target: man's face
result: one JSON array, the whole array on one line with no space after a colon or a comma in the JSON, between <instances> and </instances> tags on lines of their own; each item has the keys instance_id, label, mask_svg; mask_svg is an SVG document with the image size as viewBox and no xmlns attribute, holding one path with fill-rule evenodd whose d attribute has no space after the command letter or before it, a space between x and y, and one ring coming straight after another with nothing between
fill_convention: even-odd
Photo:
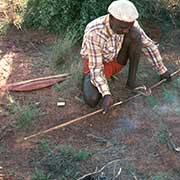
<instances>
[{"instance_id":1,"label":"man's face","mask_svg":"<svg viewBox=\"0 0 180 180\"><path fill-rule=\"evenodd\" d=\"M121 21L115 18L111 15L110 16L110 26L114 33L119 34L127 34L132 27L134 23L135 22L127 22Z\"/></svg>"}]
</instances>

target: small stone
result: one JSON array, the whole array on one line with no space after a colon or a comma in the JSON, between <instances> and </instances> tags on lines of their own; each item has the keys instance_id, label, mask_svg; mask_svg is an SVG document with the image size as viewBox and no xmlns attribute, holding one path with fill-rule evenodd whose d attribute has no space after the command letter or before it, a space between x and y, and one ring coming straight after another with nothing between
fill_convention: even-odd
<instances>
[{"instance_id":1,"label":"small stone","mask_svg":"<svg viewBox=\"0 0 180 180\"><path fill-rule=\"evenodd\" d=\"M40 102L36 102L35 105L38 106L40 105Z\"/></svg>"},{"instance_id":2,"label":"small stone","mask_svg":"<svg viewBox=\"0 0 180 180\"><path fill-rule=\"evenodd\" d=\"M64 101L60 102L57 102L57 106L60 107L62 107L66 105Z\"/></svg>"}]
</instances>

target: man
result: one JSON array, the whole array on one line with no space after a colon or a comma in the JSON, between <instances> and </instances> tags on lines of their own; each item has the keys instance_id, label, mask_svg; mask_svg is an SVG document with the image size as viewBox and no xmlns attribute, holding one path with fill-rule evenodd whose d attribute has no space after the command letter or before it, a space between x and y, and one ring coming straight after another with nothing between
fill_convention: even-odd
<instances>
[{"instance_id":1,"label":"man","mask_svg":"<svg viewBox=\"0 0 180 180\"><path fill-rule=\"evenodd\" d=\"M113 2L112 2L108 8L108 14L104 16L98 18L89 23L86 28L82 44L81 55L84 61L84 80L83 84L84 98L87 104L92 107L96 106L101 98L103 98L102 107L105 113L107 112L110 106L113 102L112 96L108 84L108 80L113 75L118 72L126 65L129 59L129 67L128 78L126 86L131 89L137 88L136 79L136 75L138 67L141 52L143 52L152 63L160 75L161 79L170 79L170 74L164 64L163 64L161 56L157 47L153 41L148 37L138 23L137 19L139 15L137 10L134 4L128 0L118 0Z\"/></svg>"}]
</instances>

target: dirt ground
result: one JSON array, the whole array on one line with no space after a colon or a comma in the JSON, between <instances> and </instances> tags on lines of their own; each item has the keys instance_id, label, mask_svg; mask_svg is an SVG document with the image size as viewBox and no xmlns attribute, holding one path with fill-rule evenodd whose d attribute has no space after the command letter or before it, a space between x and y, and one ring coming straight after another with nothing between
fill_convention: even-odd
<instances>
[{"instance_id":1,"label":"dirt ground","mask_svg":"<svg viewBox=\"0 0 180 180\"><path fill-rule=\"evenodd\" d=\"M179 152L175 152L174 148L180 146L180 78L178 74L172 81L161 86L155 89L150 97L139 97L131 101L113 109L109 113L105 115L100 114L44 135L25 141L24 142L23 138L30 135L68 121L72 119L86 114L100 108L100 105L93 110L83 103L81 87L76 86L73 91L68 95L69 89L60 88L58 91L54 86L36 91L28 92L5 92L1 90L0 113L0 180L30 180L40 158L37 148L40 140L45 139L55 145L62 145L66 146L70 145L76 150L86 149L93 154L89 159L78 164L79 176L94 171L96 167L100 168L108 162L119 158L122 171L122 175L118 178L123 180L140 179L147 179L158 180L165 179L180 180L180 156ZM7 35L0 37L0 86L10 83L35 78L57 74L50 57L51 48L48 47L55 41L56 37L52 35L47 35L40 32L29 31L19 31L12 29ZM175 30L170 34L161 41L160 46L162 56L166 65L172 72L180 68L180 30ZM11 108L14 101L19 103L21 106L25 105L30 101L40 110L37 115L27 129L22 129L17 126L17 114L12 112ZM125 85L127 77L127 68L117 75L118 79L110 81L111 89L115 102L126 99L134 94L125 89ZM142 58L139 70L138 79L141 83L144 83L149 86L158 81L160 76L151 68L151 64ZM57 107L57 102L63 97L66 102L66 107ZM55 179L62 179L57 175Z\"/></svg>"}]
</instances>

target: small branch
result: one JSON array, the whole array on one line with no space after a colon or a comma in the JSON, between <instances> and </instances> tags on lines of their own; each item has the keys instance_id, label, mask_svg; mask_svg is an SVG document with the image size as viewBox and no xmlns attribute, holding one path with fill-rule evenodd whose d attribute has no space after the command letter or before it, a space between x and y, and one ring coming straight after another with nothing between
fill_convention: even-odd
<instances>
[{"instance_id":1,"label":"small branch","mask_svg":"<svg viewBox=\"0 0 180 180\"><path fill-rule=\"evenodd\" d=\"M172 14L169 14L169 16L171 20L175 30L176 28L177 30L177 26L176 23Z\"/></svg>"},{"instance_id":2,"label":"small branch","mask_svg":"<svg viewBox=\"0 0 180 180\"><path fill-rule=\"evenodd\" d=\"M99 142L104 143L108 143L108 140L105 139L101 137L96 136L92 134L88 134L87 137L91 137L95 139Z\"/></svg>"},{"instance_id":3,"label":"small branch","mask_svg":"<svg viewBox=\"0 0 180 180\"><path fill-rule=\"evenodd\" d=\"M112 160L114 161L109 162L99 170L94 171L96 172L90 173L89 173L83 176L76 180L82 180L87 177L90 176L90 177L94 175L101 174L99 173L103 172L104 169L108 166L116 162L116 163L122 160L118 159L116 160ZM117 175L119 176L121 172L121 168L120 168Z\"/></svg>"},{"instance_id":4,"label":"small branch","mask_svg":"<svg viewBox=\"0 0 180 180\"><path fill-rule=\"evenodd\" d=\"M138 180L134 173L132 171L131 173L132 175L135 180Z\"/></svg>"},{"instance_id":5,"label":"small branch","mask_svg":"<svg viewBox=\"0 0 180 180\"><path fill-rule=\"evenodd\" d=\"M112 180L114 180L118 177L119 177L122 171L122 168L120 168L117 174Z\"/></svg>"}]
</instances>

